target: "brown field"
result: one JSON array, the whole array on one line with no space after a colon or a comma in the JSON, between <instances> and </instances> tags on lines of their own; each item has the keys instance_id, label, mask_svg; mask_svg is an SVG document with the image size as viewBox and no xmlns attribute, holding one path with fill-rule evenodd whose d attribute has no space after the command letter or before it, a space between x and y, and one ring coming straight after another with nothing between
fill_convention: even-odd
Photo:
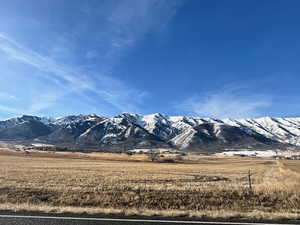
<instances>
[{"instance_id":1,"label":"brown field","mask_svg":"<svg viewBox=\"0 0 300 225\"><path fill-rule=\"evenodd\" d=\"M93 153L89 154L77 153L53 153L39 152L19 153L0 149L0 210L26 210L54 212L114 213L132 215L195 216L205 218L229 218L274 219L300 219L300 161L292 161L252 158L192 156L183 160L179 159L173 163L152 162L144 155L107 154ZM247 174L250 168L252 175L252 189L250 191Z\"/></svg>"},{"instance_id":2,"label":"brown field","mask_svg":"<svg viewBox=\"0 0 300 225\"><path fill-rule=\"evenodd\" d=\"M292 171L296 172L300 174L300 161L298 160L287 160L283 162L284 167L285 167L291 170Z\"/></svg>"}]
</instances>

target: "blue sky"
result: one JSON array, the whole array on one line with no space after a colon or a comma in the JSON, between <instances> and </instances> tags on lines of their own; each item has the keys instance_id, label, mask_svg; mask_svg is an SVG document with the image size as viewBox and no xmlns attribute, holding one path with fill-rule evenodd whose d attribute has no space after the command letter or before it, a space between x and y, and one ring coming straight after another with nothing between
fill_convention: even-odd
<instances>
[{"instance_id":1,"label":"blue sky","mask_svg":"<svg viewBox=\"0 0 300 225\"><path fill-rule=\"evenodd\" d=\"M243 0L218 0L38 0L3 0L0 9L0 119L23 114L31 114L55 117L71 114L86 114L95 113L107 116L111 116L124 112L147 114L158 112L170 115L186 115L221 118L232 117L236 118L269 116L292 117L300 116L299 91L300 75L300 16L299 12L300 0Z\"/></svg>"}]
</instances>

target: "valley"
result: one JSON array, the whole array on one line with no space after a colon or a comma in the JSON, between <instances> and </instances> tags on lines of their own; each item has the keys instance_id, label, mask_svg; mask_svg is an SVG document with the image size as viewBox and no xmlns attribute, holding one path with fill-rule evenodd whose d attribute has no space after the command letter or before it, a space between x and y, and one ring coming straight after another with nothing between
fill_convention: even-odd
<instances>
[{"instance_id":1,"label":"valley","mask_svg":"<svg viewBox=\"0 0 300 225\"><path fill-rule=\"evenodd\" d=\"M184 158L177 158L173 155L167 155L163 157L175 160L161 160L152 162L146 154L133 155L109 153L85 153L30 151L26 153L7 149L0 149L0 210L31 211L64 213L69 212L94 214L99 213L125 215L170 216L179 216L205 218L235 218L253 220L268 219L266 220L300 219L300 173L300 161L294 160L277 160L269 158L230 157L189 155ZM249 184L248 177L249 169L251 174L251 188Z\"/></svg>"}]
</instances>

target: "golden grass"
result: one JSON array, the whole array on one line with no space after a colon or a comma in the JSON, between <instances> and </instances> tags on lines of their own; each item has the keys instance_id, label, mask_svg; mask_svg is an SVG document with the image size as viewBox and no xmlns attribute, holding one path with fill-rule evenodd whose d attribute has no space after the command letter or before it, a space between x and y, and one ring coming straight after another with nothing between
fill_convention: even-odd
<instances>
[{"instance_id":1,"label":"golden grass","mask_svg":"<svg viewBox=\"0 0 300 225\"><path fill-rule=\"evenodd\" d=\"M300 161L298 160L287 160L283 161L283 166L288 169L297 173L299 173L298 176L300 175Z\"/></svg>"},{"instance_id":2,"label":"golden grass","mask_svg":"<svg viewBox=\"0 0 300 225\"><path fill-rule=\"evenodd\" d=\"M270 159L211 157L192 157L181 163L163 163L149 162L145 155L128 156L124 154L74 153L56 153L32 152L28 154L0 151L0 209L58 212L114 213L128 215L194 216L212 218L232 217L241 218L268 219L299 218L300 208L300 175L296 172L300 167L300 161L278 161ZM253 191L249 190L248 186L247 171L251 169L253 185Z\"/></svg>"},{"instance_id":3,"label":"golden grass","mask_svg":"<svg viewBox=\"0 0 300 225\"><path fill-rule=\"evenodd\" d=\"M145 208L135 209L137 208L123 209L107 208L85 207L63 206L53 206L46 204L36 204L22 203L17 205L15 204L7 203L5 204L0 204L0 208L1 210L18 212L23 211L33 212L54 213L63 213L86 214L92 215L97 214L102 214L130 216L152 216L175 217L187 217L201 219L227 219L260 220L298 220L300 217L300 213L280 212L274 213L259 211L255 210L250 212L244 212L223 210L215 211L210 211L176 210L150 210Z\"/></svg>"}]
</instances>

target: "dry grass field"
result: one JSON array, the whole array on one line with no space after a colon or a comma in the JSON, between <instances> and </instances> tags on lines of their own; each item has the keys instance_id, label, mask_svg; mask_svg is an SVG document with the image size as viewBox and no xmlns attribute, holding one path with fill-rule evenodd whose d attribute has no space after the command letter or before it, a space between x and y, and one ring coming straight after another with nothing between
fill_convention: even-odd
<instances>
[{"instance_id":1,"label":"dry grass field","mask_svg":"<svg viewBox=\"0 0 300 225\"><path fill-rule=\"evenodd\" d=\"M94 153L89 154L75 153L48 153L42 152L18 153L0 149L0 210L25 210L63 212L108 213L173 216L192 216L212 218L291 219L300 218L300 161L281 161L270 159L196 156L188 157L183 161L172 163L151 162L145 155L106 154ZM252 189L250 191L247 174L250 168L252 175Z\"/></svg>"}]
</instances>

